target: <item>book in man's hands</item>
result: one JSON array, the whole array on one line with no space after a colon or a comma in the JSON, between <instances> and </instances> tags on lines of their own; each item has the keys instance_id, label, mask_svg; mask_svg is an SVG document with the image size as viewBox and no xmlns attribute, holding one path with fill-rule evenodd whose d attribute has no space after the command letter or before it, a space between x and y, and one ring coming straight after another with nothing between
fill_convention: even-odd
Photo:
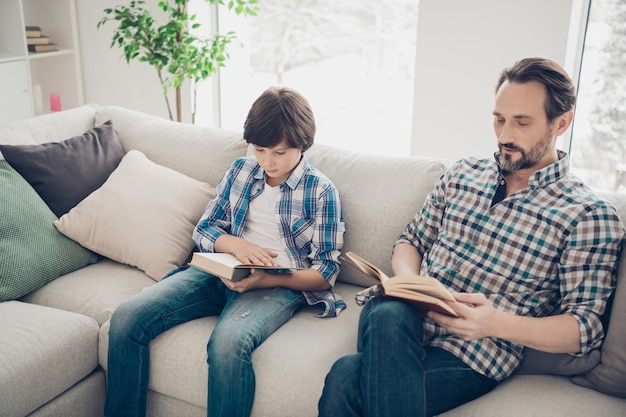
<instances>
[{"instance_id":1,"label":"book in man's hands","mask_svg":"<svg viewBox=\"0 0 626 417\"><path fill-rule=\"evenodd\" d=\"M364 274L378 280L383 294L389 297L393 297L408 300L423 314L427 311L434 311L458 318L458 315L446 301L456 302L454 298L447 288L439 281L435 278L426 276L398 276L388 277L382 270L363 258L349 251L341 256L341 259Z\"/></svg>"},{"instance_id":2,"label":"book in man's hands","mask_svg":"<svg viewBox=\"0 0 626 417\"><path fill-rule=\"evenodd\" d=\"M262 269L269 273L278 274L288 273L297 270L297 268L276 266L242 264L234 255L227 253L194 252L189 265L213 275L233 281L238 281L250 275L250 269Z\"/></svg>"}]
</instances>

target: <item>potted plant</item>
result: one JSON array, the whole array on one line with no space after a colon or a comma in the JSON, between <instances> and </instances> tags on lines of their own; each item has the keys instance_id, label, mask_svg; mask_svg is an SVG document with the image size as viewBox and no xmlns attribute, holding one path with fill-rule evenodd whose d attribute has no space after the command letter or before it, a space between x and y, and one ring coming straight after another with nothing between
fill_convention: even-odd
<instances>
[{"instance_id":1,"label":"potted plant","mask_svg":"<svg viewBox=\"0 0 626 417\"><path fill-rule=\"evenodd\" d=\"M153 16L143 0L131 0L128 5L118 5L114 8L104 9L105 15L97 24L98 29L109 21L117 22L110 47L116 46L122 49L127 63L133 60L147 63L155 68L162 88L170 119L174 121L168 93L171 88L175 89L176 105L176 121L182 121L182 110L181 87L186 80L192 81L193 95L191 122L195 122L197 88L199 82L216 73L229 57L226 47L236 39L235 33L231 31L225 34L216 33L210 38L198 37L194 33L201 25L196 19L196 15L190 14L188 8L190 0L159 0L158 5L159 11L163 12L164 16ZM255 15L258 10L257 0L229 0L226 6L222 0L204 0L213 5L219 5L227 7L239 15Z\"/></svg>"}]
</instances>

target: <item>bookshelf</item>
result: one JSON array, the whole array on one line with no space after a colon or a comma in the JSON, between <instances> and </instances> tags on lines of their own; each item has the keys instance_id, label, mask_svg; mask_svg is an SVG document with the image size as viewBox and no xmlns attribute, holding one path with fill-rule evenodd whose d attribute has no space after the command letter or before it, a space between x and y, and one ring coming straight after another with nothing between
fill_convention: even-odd
<instances>
[{"instance_id":1,"label":"bookshelf","mask_svg":"<svg viewBox=\"0 0 626 417\"><path fill-rule=\"evenodd\" d=\"M0 122L16 120L51 112L49 96L54 93L59 94L62 109L72 108L83 104L82 76L80 62L75 0L0 0L0 89L2 93L0 99ZM42 32L58 45L58 50L51 52L29 52L26 40L26 26L39 26Z\"/></svg>"}]
</instances>

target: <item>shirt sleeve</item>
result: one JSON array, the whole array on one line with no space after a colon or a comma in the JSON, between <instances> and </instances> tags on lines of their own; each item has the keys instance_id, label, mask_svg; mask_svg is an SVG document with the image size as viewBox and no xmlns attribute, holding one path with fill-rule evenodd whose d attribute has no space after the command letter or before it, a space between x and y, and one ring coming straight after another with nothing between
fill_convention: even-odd
<instances>
[{"instance_id":1,"label":"shirt sleeve","mask_svg":"<svg viewBox=\"0 0 626 417\"><path fill-rule=\"evenodd\" d=\"M236 161L224 175L216 187L216 196L209 202L195 228L192 237L199 250L205 252L214 252L215 241L223 234L230 234L232 222L231 216L230 197L230 192L235 175L237 163Z\"/></svg>"},{"instance_id":2,"label":"shirt sleeve","mask_svg":"<svg viewBox=\"0 0 626 417\"><path fill-rule=\"evenodd\" d=\"M586 212L572 230L560 259L561 287L561 313L571 315L578 321L581 339L580 353L583 354L599 346L605 334L600 318L606 309L608 300L615 288L617 264L624 239L624 227L615 209L609 205L599 204Z\"/></svg>"},{"instance_id":3,"label":"shirt sleeve","mask_svg":"<svg viewBox=\"0 0 626 417\"><path fill-rule=\"evenodd\" d=\"M309 257L311 260L311 268L317 270L331 286L334 284L339 273L339 261L340 251L343 246L343 237L345 230L345 225L343 221L340 201L337 189L332 184L328 183L319 191L318 200L315 215L315 227L313 236L311 240L311 250Z\"/></svg>"}]
</instances>

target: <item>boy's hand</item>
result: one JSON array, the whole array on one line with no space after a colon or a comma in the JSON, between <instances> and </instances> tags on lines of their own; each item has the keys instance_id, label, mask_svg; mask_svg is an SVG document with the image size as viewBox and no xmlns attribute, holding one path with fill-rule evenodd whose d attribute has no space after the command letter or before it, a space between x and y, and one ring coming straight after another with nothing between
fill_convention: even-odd
<instances>
[{"instance_id":1,"label":"boy's hand","mask_svg":"<svg viewBox=\"0 0 626 417\"><path fill-rule=\"evenodd\" d=\"M251 269L251 274L247 277L235 282L225 279L221 278L222 282L231 290L241 293L254 289L261 288L273 287L276 285L268 278L275 278L261 269Z\"/></svg>"},{"instance_id":2,"label":"boy's hand","mask_svg":"<svg viewBox=\"0 0 626 417\"><path fill-rule=\"evenodd\" d=\"M246 264L273 266L278 266L274 260L278 255L278 254L270 250L261 247L241 239L234 245L232 253L241 263Z\"/></svg>"}]
</instances>

